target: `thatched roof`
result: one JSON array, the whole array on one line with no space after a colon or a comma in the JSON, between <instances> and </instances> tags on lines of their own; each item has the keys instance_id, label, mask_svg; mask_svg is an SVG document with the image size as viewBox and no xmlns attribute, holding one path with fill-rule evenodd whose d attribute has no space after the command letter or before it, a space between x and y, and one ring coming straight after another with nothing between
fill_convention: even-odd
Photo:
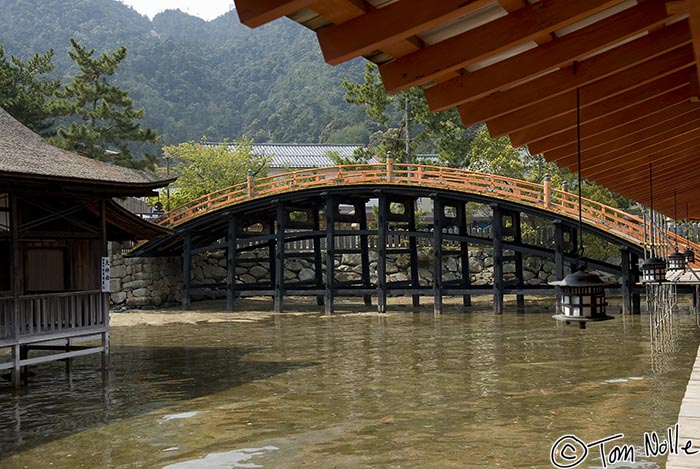
<instances>
[{"instance_id":1,"label":"thatched roof","mask_svg":"<svg viewBox=\"0 0 700 469\"><path fill-rule=\"evenodd\" d=\"M147 194L154 189L168 184L169 180L161 180L155 175L140 171L113 165L82 156L53 146L8 114L4 109L0 108L0 180L7 180L16 183L23 181L60 182L71 185L71 189L84 190L88 188L99 191L115 192L115 195L137 193Z\"/></svg>"}]
</instances>

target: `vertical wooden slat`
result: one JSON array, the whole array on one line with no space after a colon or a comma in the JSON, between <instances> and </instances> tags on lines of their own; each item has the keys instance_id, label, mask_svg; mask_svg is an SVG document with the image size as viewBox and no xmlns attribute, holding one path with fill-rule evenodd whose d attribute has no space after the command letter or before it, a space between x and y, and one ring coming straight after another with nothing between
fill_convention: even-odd
<instances>
[{"instance_id":1,"label":"vertical wooden slat","mask_svg":"<svg viewBox=\"0 0 700 469\"><path fill-rule=\"evenodd\" d=\"M237 220L235 216L234 216L228 221L227 244L227 286L226 309L228 311L233 311L236 301L236 282L235 280L236 268L237 232Z\"/></svg>"},{"instance_id":2,"label":"vertical wooden slat","mask_svg":"<svg viewBox=\"0 0 700 469\"><path fill-rule=\"evenodd\" d=\"M324 287L323 278L323 265L321 243L321 239L320 235L315 235L312 240L313 246L314 259L315 281L316 288L320 290ZM320 208L318 207L313 210L313 229L316 233L320 231ZM324 304L324 297L320 295L316 297L318 307Z\"/></svg>"},{"instance_id":3,"label":"vertical wooden slat","mask_svg":"<svg viewBox=\"0 0 700 469\"><path fill-rule=\"evenodd\" d=\"M514 254L515 256L515 269L517 280L517 288L521 290L524 288L523 262L522 251L516 250ZM522 233L521 216L520 212L512 212L512 221L514 232L513 239L516 244L522 244ZM516 296L517 307L518 311L524 311L525 304L524 295L518 293Z\"/></svg>"},{"instance_id":4,"label":"vertical wooden slat","mask_svg":"<svg viewBox=\"0 0 700 469\"><path fill-rule=\"evenodd\" d=\"M276 258L274 276L274 285L275 293L273 306L275 313L281 313L283 308L284 285L285 251L285 244L284 240L285 230L285 213L283 204L281 203L277 206L276 215Z\"/></svg>"},{"instance_id":5,"label":"vertical wooden slat","mask_svg":"<svg viewBox=\"0 0 700 469\"><path fill-rule=\"evenodd\" d=\"M555 267L555 275L558 281L564 279L564 232L562 222L558 220L553 222L555 227L554 238L555 255L554 259ZM555 289L555 296L557 300L557 308L560 303L561 291L561 287L556 286ZM556 313L559 313L558 309Z\"/></svg>"},{"instance_id":6,"label":"vertical wooden slat","mask_svg":"<svg viewBox=\"0 0 700 469\"><path fill-rule=\"evenodd\" d=\"M623 314L632 314L632 301L631 297L633 285L630 264L630 254L629 249L625 246L620 246L621 264L621 272L623 279L621 287L622 299L622 306Z\"/></svg>"},{"instance_id":7,"label":"vertical wooden slat","mask_svg":"<svg viewBox=\"0 0 700 469\"><path fill-rule=\"evenodd\" d=\"M503 268L503 216L500 207L496 204L492 204L493 218L492 227L493 225L493 254L494 262L493 266L494 286L493 284L494 294L493 305L494 313L499 314L503 312L504 289Z\"/></svg>"},{"instance_id":8,"label":"vertical wooden slat","mask_svg":"<svg viewBox=\"0 0 700 469\"><path fill-rule=\"evenodd\" d=\"M443 256L442 251L442 234L443 226L444 208L442 200L437 195L433 197L433 217L434 221L433 228L434 269L433 277L434 277L433 285L434 301L434 314L442 314L443 310L442 279Z\"/></svg>"},{"instance_id":9,"label":"vertical wooden slat","mask_svg":"<svg viewBox=\"0 0 700 469\"><path fill-rule=\"evenodd\" d=\"M329 315L333 313L334 308L335 272L335 218L336 204L335 199L331 196L326 197L326 272L325 295L325 314Z\"/></svg>"},{"instance_id":10,"label":"vertical wooden slat","mask_svg":"<svg viewBox=\"0 0 700 469\"><path fill-rule=\"evenodd\" d=\"M369 262L369 252L368 235L364 234L359 236L361 260L361 271L363 288L368 289L371 287L371 280ZM362 201L359 217L359 226L361 231L366 231L368 227L366 208L366 202ZM371 306L371 295L364 295L363 298L365 306ZM356 205L356 211L359 205Z\"/></svg>"},{"instance_id":11,"label":"vertical wooden slat","mask_svg":"<svg viewBox=\"0 0 700 469\"><path fill-rule=\"evenodd\" d=\"M192 266L192 235L190 231L184 234L183 259L182 261L183 265L183 283L181 303L184 310L189 309L191 302L191 298L190 294L191 290L191 284L192 276L191 278Z\"/></svg>"},{"instance_id":12,"label":"vertical wooden slat","mask_svg":"<svg viewBox=\"0 0 700 469\"><path fill-rule=\"evenodd\" d=\"M410 235L408 240L409 246L410 267L411 283L412 288L416 289L420 288L420 284L418 270L418 258L417 239L415 235ZM411 232L415 232L417 228L416 225L416 200L412 200L408 205L407 209L409 212L409 217L408 230ZM412 303L415 307L420 306L420 295L416 294L412 294Z\"/></svg>"},{"instance_id":13,"label":"vertical wooden slat","mask_svg":"<svg viewBox=\"0 0 700 469\"><path fill-rule=\"evenodd\" d=\"M378 229L377 253L378 251L377 266L377 304L379 313L385 313L387 304L387 291L386 272L388 236L388 224L387 222L389 210L389 202L385 193L380 192L378 196L379 200ZM387 175L391 174L391 170L387 169Z\"/></svg>"},{"instance_id":14,"label":"vertical wooden slat","mask_svg":"<svg viewBox=\"0 0 700 469\"><path fill-rule=\"evenodd\" d=\"M20 334L19 324L20 292L21 285L20 280L23 273L20 261L19 228L18 205L17 194L9 194L10 209L11 241L12 271L11 271L13 298L12 319L14 340L18 341ZM18 389L20 385L20 352L18 343L13 346L13 361L12 384L15 389Z\"/></svg>"},{"instance_id":15,"label":"vertical wooden slat","mask_svg":"<svg viewBox=\"0 0 700 469\"><path fill-rule=\"evenodd\" d=\"M460 243L461 275L462 278L461 283L462 288L467 289L471 284L471 278L469 264L469 242L465 240ZM466 206L464 202L460 202L458 206L459 231L460 235L466 237L468 234L466 211ZM463 297L463 306L471 306L471 295L465 294Z\"/></svg>"}]
</instances>

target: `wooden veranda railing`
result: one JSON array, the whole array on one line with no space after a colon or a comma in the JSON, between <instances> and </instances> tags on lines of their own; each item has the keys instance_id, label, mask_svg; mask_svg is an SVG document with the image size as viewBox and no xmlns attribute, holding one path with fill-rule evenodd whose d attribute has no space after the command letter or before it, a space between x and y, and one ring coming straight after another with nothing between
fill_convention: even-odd
<instances>
[{"instance_id":1,"label":"wooden veranda railing","mask_svg":"<svg viewBox=\"0 0 700 469\"><path fill-rule=\"evenodd\" d=\"M348 165L306 169L254 180L249 176L247 182L214 192L169 211L157 219L158 224L169 227L175 227L207 213L251 200L302 190L332 186L367 185L394 185L428 187L485 196L534 207L578 219L579 207L578 198L575 194L550 188L548 183L541 184L490 174L437 166L409 164L395 164L389 159L386 164L374 164ZM582 220L586 223L628 240L640 246L645 246L645 221L639 217L589 199L583 198L581 202ZM700 250L700 246L667 229L666 238L684 248L689 247L695 251Z\"/></svg>"},{"instance_id":2,"label":"wooden veranda railing","mask_svg":"<svg viewBox=\"0 0 700 469\"><path fill-rule=\"evenodd\" d=\"M102 292L95 290L91 291L67 292L19 296L19 316L16 326L13 319L14 299L10 297L0 297L0 341L7 339L19 339L31 337L57 335L88 330L98 329L106 324L102 308ZM15 330L17 330L19 337L15 338Z\"/></svg>"}]
</instances>

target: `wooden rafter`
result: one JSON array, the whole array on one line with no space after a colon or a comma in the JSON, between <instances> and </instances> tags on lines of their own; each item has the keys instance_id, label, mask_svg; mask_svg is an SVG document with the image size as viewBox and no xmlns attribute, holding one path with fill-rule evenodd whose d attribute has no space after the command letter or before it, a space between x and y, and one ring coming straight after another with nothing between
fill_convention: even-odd
<instances>
[{"instance_id":1,"label":"wooden rafter","mask_svg":"<svg viewBox=\"0 0 700 469\"><path fill-rule=\"evenodd\" d=\"M675 62L687 62L688 55L692 56L692 50L684 49L682 53L669 54L668 52L690 44L690 34L687 22L683 21L661 29L628 43L578 63L576 73L573 66L557 71L515 87L492 95L485 99L471 102L459 106L459 111L465 125L472 125L486 120L490 122L502 116L513 113L525 108L530 108L559 95L569 92L643 63L648 62L647 66L638 71L644 73L641 78L652 79L656 71L665 67L669 61ZM504 135L503 129L488 127L493 135ZM583 99L584 104L590 102ZM665 62L660 65L655 62ZM613 85L611 80L608 84Z\"/></svg>"},{"instance_id":2,"label":"wooden rafter","mask_svg":"<svg viewBox=\"0 0 700 469\"><path fill-rule=\"evenodd\" d=\"M577 0L542 0L503 17L400 58L379 67L386 89L390 92L397 92L424 82L434 80L448 72L453 72L519 45L535 39L544 33L548 33L616 4L620 0L591 0L584 2Z\"/></svg>"},{"instance_id":3,"label":"wooden rafter","mask_svg":"<svg viewBox=\"0 0 700 469\"><path fill-rule=\"evenodd\" d=\"M696 73L692 80L694 85L697 85L700 77L700 3L696 0L687 0L687 5L689 17L690 28L692 33L694 53L695 53L696 65ZM695 95L695 99L700 96ZM697 87L695 90L700 91Z\"/></svg>"},{"instance_id":4,"label":"wooden rafter","mask_svg":"<svg viewBox=\"0 0 700 469\"><path fill-rule=\"evenodd\" d=\"M470 101L482 98L502 89L570 64L575 61L649 29L660 24L667 19L664 2L655 0L641 4L574 32L556 39L542 46L528 50L511 58L463 75L425 90L425 94L432 110L439 111Z\"/></svg>"},{"instance_id":5,"label":"wooden rafter","mask_svg":"<svg viewBox=\"0 0 700 469\"><path fill-rule=\"evenodd\" d=\"M247 26L254 28L270 22L283 16L291 14L298 10L308 6L314 0L236 0L236 8L240 21Z\"/></svg>"},{"instance_id":6,"label":"wooden rafter","mask_svg":"<svg viewBox=\"0 0 700 469\"><path fill-rule=\"evenodd\" d=\"M592 106L584 107L581 112L582 124L582 134L586 135L602 131L597 129L613 128L640 117L655 113L668 107L687 101L689 96L689 88L686 82L668 87L657 87L656 80L645 85L637 87ZM514 145L530 144L560 133L573 130L574 142L576 137L576 111L572 111L555 119L548 120L535 127L512 133L510 137ZM671 79L677 75L673 74L664 78ZM532 154L544 152L542 151L531 151Z\"/></svg>"},{"instance_id":7,"label":"wooden rafter","mask_svg":"<svg viewBox=\"0 0 700 469\"><path fill-rule=\"evenodd\" d=\"M493 2L493 0L443 0L432 4L430 8L425 8L424 0L401 0L339 25L335 25L318 31L318 38L325 60L333 66L381 49L394 42L406 39L443 23L456 19Z\"/></svg>"}]
</instances>

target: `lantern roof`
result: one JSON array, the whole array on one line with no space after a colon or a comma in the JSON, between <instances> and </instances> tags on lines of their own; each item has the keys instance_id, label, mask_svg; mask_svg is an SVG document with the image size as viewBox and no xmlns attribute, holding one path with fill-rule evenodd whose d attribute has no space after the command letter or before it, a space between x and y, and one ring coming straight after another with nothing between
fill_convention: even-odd
<instances>
[{"instance_id":1,"label":"lantern roof","mask_svg":"<svg viewBox=\"0 0 700 469\"><path fill-rule=\"evenodd\" d=\"M609 287L614 286L617 284L605 282L596 274L585 270L585 267L581 266L577 271L566 276L563 280L550 282L548 284L554 286L569 287Z\"/></svg>"}]
</instances>

